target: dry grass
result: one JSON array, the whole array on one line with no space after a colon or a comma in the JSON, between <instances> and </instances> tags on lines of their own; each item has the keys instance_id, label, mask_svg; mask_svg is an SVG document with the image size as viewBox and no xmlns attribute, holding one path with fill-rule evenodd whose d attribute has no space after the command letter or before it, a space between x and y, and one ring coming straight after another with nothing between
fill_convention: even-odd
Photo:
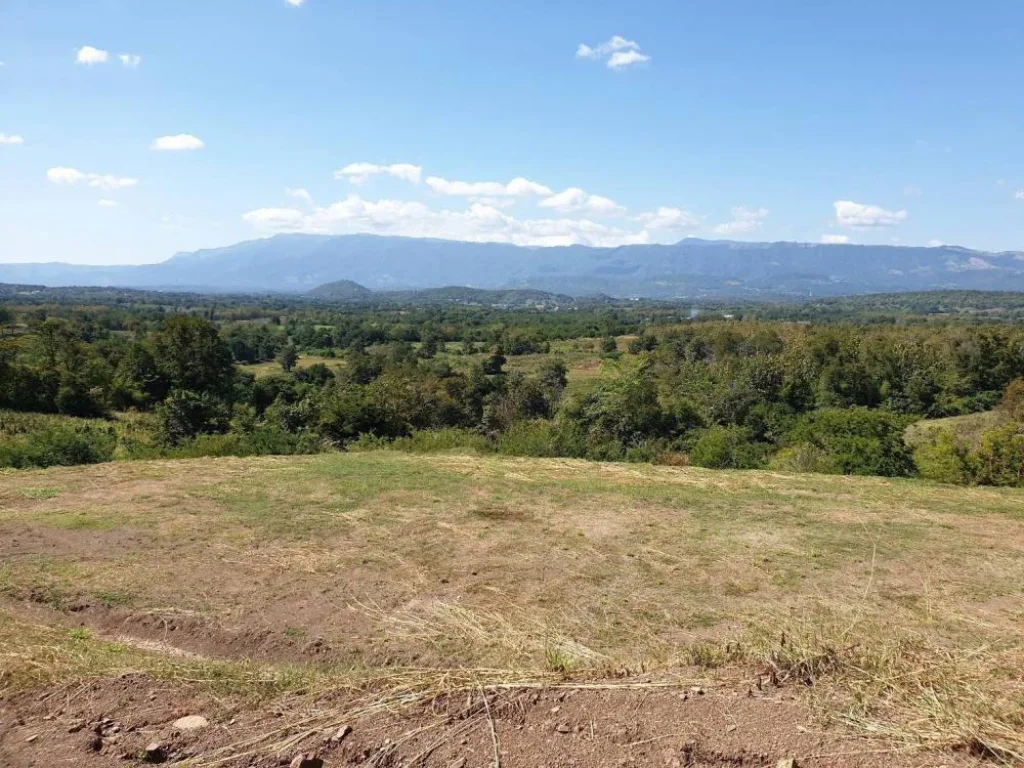
<instances>
[{"instance_id":1,"label":"dry grass","mask_svg":"<svg viewBox=\"0 0 1024 768\"><path fill-rule=\"evenodd\" d=\"M119 618L184 615L223 637L229 658L213 659L185 635L175 643L199 659L121 643L69 638L58 629L13 630L2 624L4 684L21 687L132 670L256 696L345 694L345 715L417 702L441 694L606 679L614 673L667 675L698 665L701 675L744 675L807 687L822 717L914 745L954 746L1008 761L1024 753L1024 593L1024 492L1011 490L950 488L920 482L544 460L388 454L138 463L5 474L0 493L0 585L10 611L41 600L59 609L78 599L113 606ZM256 630L268 634L285 660L295 658L296 638L323 638L334 651L324 662L253 664L232 638ZM309 727L328 727L329 711Z\"/></svg>"}]
</instances>

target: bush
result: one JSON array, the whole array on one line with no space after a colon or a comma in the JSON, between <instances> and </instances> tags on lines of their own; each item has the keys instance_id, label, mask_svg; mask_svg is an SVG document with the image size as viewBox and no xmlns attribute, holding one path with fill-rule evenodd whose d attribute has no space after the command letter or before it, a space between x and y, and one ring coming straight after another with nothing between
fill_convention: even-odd
<instances>
[{"instance_id":1,"label":"bush","mask_svg":"<svg viewBox=\"0 0 1024 768\"><path fill-rule=\"evenodd\" d=\"M501 454L532 457L572 457L579 458L590 457L590 449L585 432L581 426L574 422L559 421L543 419L533 419L515 423L497 439L497 449ZM621 445L619 449L621 456Z\"/></svg>"},{"instance_id":2,"label":"bush","mask_svg":"<svg viewBox=\"0 0 1024 768\"><path fill-rule=\"evenodd\" d=\"M769 468L777 471L803 473L842 474L841 467L836 459L817 446L806 443L801 443L797 445L784 448L775 454L769 462Z\"/></svg>"},{"instance_id":3,"label":"bush","mask_svg":"<svg viewBox=\"0 0 1024 768\"><path fill-rule=\"evenodd\" d=\"M109 422L87 420L68 417L21 414L12 414L4 412L0 414L0 467L26 468L98 463L108 461L112 458L117 442L116 427Z\"/></svg>"},{"instance_id":4,"label":"bush","mask_svg":"<svg viewBox=\"0 0 1024 768\"><path fill-rule=\"evenodd\" d=\"M172 446L201 434L212 434L226 431L229 423L229 416L226 405L206 392L199 393L186 390L173 390L169 396L157 409L163 439Z\"/></svg>"},{"instance_id":5,"label":"bush","mask_svg":"<svg viewBox=\"0 0 1024 768\"><path fill-rule=\"evenodd\" d=\"M1024 377L1011 382L1005 391L1000 406L1014 421L1024 422Z\"/></svg>"},{"instance_id":6,"label":"bush","mask_svg":"<svg viewBox=\"0 0 1024 768\"><path fill-rule=\"evenodd\" d=\"M835 467L836 473L859 475L905 476L913 474L915 469L913 458L903 439L906 419L887 412L860 407L847 408L826 408L808 414L799 421L787 437L792 445L807 444L823 452L825 465Z\"/></svg>"},{"instance_id":7,"label":"bush","mask_svg":"<svg viewBox=\"0 0 1024 768\"><path fill-rule=\"evenodd\" d=\"M763 467L769 448L768 445L752 441L749 430L736 426L714 426L701 431L689 454L691 463L700 467L720 469L749 469Z\"/></svg>"},{"instance_id":8,"label":"bush","mask_svg":"<svg viewBox=\"0 0 1024 768\"><path fill-rule=\"evenodd\" d=\"M1024 487L1024 424L1013 423L1002 427L996 428L985 433L982 446L977 455L977 481L986 485Z\"/></svg>"},{"instance_id":9,"label":"bush","mask_svg":"<svg viewBox=\"0 0 1024 768\"><path fill-rule=\"evenodd\" d=\"M939 482L962 485L974 482L976 473L967 445L958 441L955 435L945 430L933 430L928 434L926 439L914 449L913 457L918 473L922 477Z\"/></svg>"}]
</instances>

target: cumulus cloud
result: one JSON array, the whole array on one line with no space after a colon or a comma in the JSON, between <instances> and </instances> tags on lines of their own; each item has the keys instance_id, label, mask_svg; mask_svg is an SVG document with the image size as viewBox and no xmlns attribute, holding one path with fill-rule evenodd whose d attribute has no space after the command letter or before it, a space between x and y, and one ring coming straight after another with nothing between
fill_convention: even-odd
<instances>
[{"instance_id":1,"label":"cumulus cloud","mask_svg":"<svg viewBox=\"0 0 1024 768\"><path fill-rule=\"evenodd\" d=\"M160 137L153 141L151 145L151 149L161 151L185 151L202 149L205 145L203 141L194 135L188 134L178 134Z\"/></svg>"},{"instance_id":2,"label":"cumulus cloud","mask_svg":"<svg viewBox=\"0 0 1024 768\"><path fill-rule=\"evenodd\" d=\"M846 200L833 202L837 222L840 226L852 228L876 228L894 226L900 224L908 218L907 210L890 211L875 205L868 205Z\"/></svg>"},{"instance_id":3,"label":"cumulus cloud","mask_svg":"<svg viewBox=\"0 0 1024 768\"><path fill-rule=\"evenodd\" d=\"M764 208L753 209L743 206L732 207L731 212L733 217L732 221L720 224L714 227L714 233L722 235L729 235L749 233L759 229L763 221L769 214L768 209Z\"/></svg>"},{"instance_id":4,"label":"cumulus cloud","mask_svg":"<svg viewBox=\"0 0 1024 768\"><path fill-rule=\"evenodd\" d=\"M1018 189L1015 193L1015 199L1020 200L1024 200L1024 188L1020 189Z\"/></svg>"},{"instance_id":5,"label":"cumulus cloud","mask_svg":"<svg viewBox=\"0 0 1024 768\"><path fill-rule=\"evenodd\" d=\"M112 175L104 175L93 173L84 173L76 169L68 167L52 167L47 172L47 179L52 183L60 185L73 185L84 184L90 187L111 191L137 186L138 182L136 178L122 177L116 177Z\"/></svg>"},{"instance_id":6,"label":"cumulus cloud","mask_svg":"<svg viewBox=\"0 0 1024 768\"><path fill-rule=\"evenodd\" d=\"M539 201L539 206L565 213L582 211L602 215L622 215L626 209L611 199L597 195L592 195L579 188L572 187Z\"/></svg>"},{"instance_id":7,"label":"cumulus cloud","mask_svg":"<svg viewBox=\"0 0 1024 768\"><path fill-rule=\"evenodd\" d=\"M305 0L284 0L288 5L294 7L299 7L304 4Z\"/></svg>"},{"instance_id":8,"label":"cumulus cloud","mask_svg":"<svg viewBox=\"0 0 1024 768\"><path fill-rule=\"evenodd\" d=\"M633 41L617 35L607 41L594 46L583 44L579 45L576 52L576 57L581 59L598 60L605 60L608 67L614 69L622 69L636 64L650 61L651 57L642 53L639 45Z\"/></svg>"},{"instance_id":9,"label":"cumulus cloud","mask_svg":"<svg viewBox=\"0 0 1024 768\"><path fill-rule=\"evenodd\" d=\"M302 188L286 188L285 192L288 196L303 200L309 203L312 203L312 197L306 189Z\"/></svg>"},{"instance_id":10,"label":"cumulus cloud","mask_svg":"<svg viewBox=\"0 0 1024 768\"><path fill-rule=\"evenodd\" d=\"M639 214L633 220L643 223L647 229L682 232L694 229L700 225L702 219L693 213L678 208L661 206L656 211Z\"/></svg>"},{"instance_id":11,"label":"cumulus cloud","mask_svg":"<svg viewBox=\"0 0 1024 768\"><path fill-rule=\"evenodd\" d=\"M518 177L505 184L498 182L475 182L453 181L433 176L426 179L425 183L435 191L443 195L483 198L498 198L540 196L550 196L554 193L550 188L522 177Z\"/></svg>"},{"instance_id":12,"label":"cumulus cloud","mask_svg":"<svg viewBox=\"0 0 1024 768\"><path fill-rule=\"evenodd\" d=\"M85 45L77 50L76 55L76 62L80 64L89 65L104 63L108 60L109 56L108 52L89 45Z\"/></svg>"},{"instance_id":13,"label":"cumulus cloud","mask_svg":"<svg viewBox=\"0 0 1024 768\"><path fill-rule=\"evenodd\" d=\"M417 184L421 181L422 167L410 164L402 163L387 165L381 165L364 162L350 163L340 170L335 171L334 178L340 180L347 180L354 184L361 184L373 177L380 174L385 174Z\"/></svg>"},{"instance_id":14,"label":"cumulus cloud","mask_svg":"<svg viewBox=\"0 0 1024 768\"><path fill-rule=\"evenodd\" d=\"M141 55L126 53L121 53L118 57L121 62L125 67L132 68L137 68L140 64L142 60Z\"/></svg>"},{"instance_id":15,"label":"cumulus cloud","mask_svg":"<svg viewBox=\"0 0 1024 768\"><path fill-rule=\"evenodd\" d=\"M108 199L101 199L97 202L100 207L109 208L118 207L119 203L116 201Z\"/></svg>"},{"instance_id":16,"label":"cumulus cloud","mask_svg":"<svg viewBox=\"0 0 1024 768\"><path fill-rule=\"evenodd\" d=\"M612 54L608 61L607 66L612 69L622 69L634 64L649 62L651 57L638 51L625 51Z\"/></svg>"},{"instance_id":17,"label":"cumulus cloud","mask_svg":"<svg viewBox=\"0 0 1024 768\"><path fill-rule=\"evenodd\" d=\"M821 237L821 243L826 244L847 244L851 241L849 235L835 234L823 234Z\"/></svg>"},{"instance_id":18,"label":"cumulus cloud","mask_svg":"<svg viewBox=\"0 0 1024 768\"><path fill-rule=\"evenodd\" d=\"M329 206L315 208L311 214L293 208L262 208L244 214L243 219L261 231L268 232L290 231L337 234L365 233L437 238L477 242L499 242L533 246L553 246L579 244L603 247L650 242L648 231L633 232L585 219L554 218L518 219L490 205L475 203L465 210L433 210L421 202L390 200L367 201L354 194Z\"/></svg>"},{"instance_id":19,"label":"cumulus cloud","mask_svg":"<svg viewBox=\"0 0 1024 768\"><path fill-rule=\"evenodd\" d=\"M3 133L0 133L0 145L19 145L24 143L23 136L15 134L11 135Z\"/></svg>"}]
</instances>

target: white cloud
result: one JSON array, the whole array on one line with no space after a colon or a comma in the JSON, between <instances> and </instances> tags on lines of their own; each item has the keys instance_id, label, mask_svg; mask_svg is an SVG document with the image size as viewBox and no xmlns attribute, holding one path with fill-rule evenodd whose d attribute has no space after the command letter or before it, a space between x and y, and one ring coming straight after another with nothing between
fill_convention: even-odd
<instances>
[{"instance_id":1,"label":"white cloud","mask_svg":"<svg viewBox=\"0 0 1024 768\"><path fill-rule=\"evenodd\" d=\"M109 208L118 207L119 203L116 201L108 199L101 199L97 202L100 207Z\"/></svg>"},{"instance_id":2,"label":"white cloud","mask_svg":"<svg viewBox=\"0 0 1024 768\"><path fill-rule=\"evenodd\" d=\"M124 66L130 68L135 68L139 66L142 60L141 55L127 53L123 53L118 56L119 59Z\"/></svg>"},{"instance_id":3,"label":"white cloud","mask_svg":"<svg viewBox=\"0 0 1024 768\"><path fill-rule=\"evenodd\" d=\"M15 134L11 135L0 133L0 145L19 145L24 143L24 139L21 135Z\"/></svg>"},{"instance_id":4,"label":"white cloud","mask_svg":"<svg viewBox=\"0 0 1024 768\"><path fill-rule=\"evenodd\" d=\"M335 180L347 180L354 184L362 184L374 176L381 174L385 174L417 184L421 181L422 167L410 164L402 163L387 165L381 165L363 162L349 164L334 173Z\"/></svg>"},{"instance_id":5,"label":"white cloud","mask_svg":"<svg viewBox=\"0 0 1024 768\"><path fill-rule=\"evenodd\" d=\"M52 167L47 172L47 179L54 184L63 185L75 185L83 183L90 187L97 188L109 191L136 186L138 182L136 178L120 177L90 173L84 173L76 169L67 167Z\"/></svg>"},{"instance_id":6,"label":"white cloud","mask_svg":"<svg viewBox=\"0 0 1024 768\"><path fill-rule=\"evenodd\" d=\"M305 0L284 0L288 5L294 7L299 7L304 4Z\"/></svg>"},{"instance_id":7,"label":"white cloud","mask_svg":"<svg viewBox=\"0 0 1024 768\"><path fill-rule=\"evenodd\" d=\"M288 196L303 200L310 203L312 202L312 197L306 189L302 188L286 188L285 192Z\"/></svg>"},{"instance_id":8,"label":"white cloud","mask_svg":"<svg viewBox=\"0 0 1024 768\"><path fill-rule=\"evenodd\" d=\"M1020 189L1018 189L1015 193L1015 199L1020 200L1024 200L1024 188Z\"/></svg>"},{"instance_id":9,"label":"white cloud","mask_svg":"<svg viewBox=\"0 0 1024 768\"><path fill-rule=\"evenodd\" d=\"M890 211L875 205L868 205L846 200L833 202L836 215L836 221L840 226L854 228L874 228L898 225L908 218L907 210Z\"/></svg>"},{"instance_id":10,"label":"white cloud","mask_svg":"<svg viewBox=\"0 0 1024 768\"><path fill-rule=\"evenodd\" d=\"M607 67L614 69L621 69L637 63L650 61L651 57L642 53L639 45L635 42L617 35L607 41L593 47L581 43L576 50L576 58L595 60L607 59Z\"/></svg>"},{"instance_id":11,"label":"white cloud","mask_svg":"<svg viewBox=\"0 0 1024 768\"><path fill-rule=\"evenodd\" d=\"M550 246L580 244L603 247L650 242L648 230L633 232L584 219L518 219L494 207L478 202L463 210L434 210L419 202L389 200L367 201L356 195L349 195L346 199L326 207L319 207L309 214L290 208L262 208L244 214L243 219L261 231L270 232L288 231L339 234L364 233L424 237L479 242L500 242L532 246Z\"/></svg>"},{"instance_id":12,"label":"white cloud","mask_svg":"<svg viewBox=\"0 0 1024 768\"><path fill-rule=\"evenodd\" d=\"M645 63L651 60L650 56L643 54L638 51L626 51L624 52L616 52L608 60L607 66L612 69L622 69L631 65L639 63Z\"/></svg>"},{"instance_id":13,"label":"white cloud","mask_svg":"<svg viewBox=\"0 0 1024 768\"><path fill-rule=\"evenodd\" d=\"M847 244L851 241L849 235L835 234L823 234L821 237L821 243L826 244Z\"/></svg>"},{"instance_id":14,"label":"white cloud","mask_svg":"<svg viewBox=\"0 0 1024 768\"><path fill-rule=\"evenodd\" d=\"M945 245L943 241L939 239L931 239L926 242L927 247L941 247Z\"/></svg>"},{"instance_id":15,"label":"white cloud","mask_svg":"<svg viewBox=\"0 0 1024 768\"><path fill-rule=\"evenodd\" d=\"M92 46L86 45L79 49L76 54L76 60L78 64L92 65L106 62L109 57L109 53L104 50L98 49Z\"/></svg>"},{"instance_id":16,"label":"white cloud","mask_svg":"<svg viewBox=\"0 0 1024 768\"><path fill-rule=\"evenodd\" d=\"M179 134L160 137L153 141L150 149L162 151L182 151L202 149L205 145L203 141L194 135L188 134Z\"/></svg>"},{"instance_id":17,"label":"white cloud","mask_svg":"<svg viewBox=\"0 0 1024 768\"><path fill-rule=\"evenodd\" d=\"M620 215L625 212L625 208L609 198L589 194L580 188L572 187L546 198L538 203L542 207L552 209L563 213L583 211L604 215Z\"/></svg>"},{"instance_id":18,"label":"white cloud","mask_svg":"<svg viewBox=\"0 0 1024 768\"><path fill-rule=\"evenodd\" d=\"M767 208L751 209L741 205L730 209L734 220L715 226L713 231L717 234L726 235L749 233L759 229L763 220L770 214Z\"/></svg>"},{"instance_id":19,"label":"white cloud","mask_svg":"<svg viewBox=\"0 0 1024 768\"><path fill-rule=\"evenodd\" d=\"M638 215L633 220L643 223L647 229L683 232L694 229L700 225L702 219L693 213L678 208L661 206L655 212L649 212Z\"/></svg>"},{"instance_id":20,"label":"white cloud","mask_svg":"<svg viewBox=\"0 0 1024 768\"><path fill-rule=\"evenodd\" d=\"M505 184L498 182L474 182L452 181L439 177L427 177L425 183L438 193L453 196L506 198L504 197L552 196L553 192L550 188L522 177L518 177Z\"/></svg>"}]
</instances>

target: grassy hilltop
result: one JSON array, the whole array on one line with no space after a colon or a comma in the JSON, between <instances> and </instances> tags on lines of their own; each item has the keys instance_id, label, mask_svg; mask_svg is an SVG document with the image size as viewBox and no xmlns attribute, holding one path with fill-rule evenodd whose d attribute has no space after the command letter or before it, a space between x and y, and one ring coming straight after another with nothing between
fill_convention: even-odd
<instances>
[{"instance_id":1,"label":"grassy hilltop","mask_svg":"<svg viewBox=\"0 0 1024 768\"><path fill-rule=\"evenodd\" d=\"M867 750L900 746L950 748L1008 761L1024 752L1024 690L1019 673L1024 663L1024 490L953 487L914 481L462 455L373 452L296 457L140 462L5 473L0 478L1 676L7 696L109 680L129 671L152 683L269 707L287 700L288 722L358 723L388 702L415 702L435 693L616 680L701 680L703 685L781 686L812 708L815 723L839 724L887 739ZM180 745L181 754L230 756L277 743L278 735L248 747L227 727L216 743Z\"/></svg>"}]
</instances>

